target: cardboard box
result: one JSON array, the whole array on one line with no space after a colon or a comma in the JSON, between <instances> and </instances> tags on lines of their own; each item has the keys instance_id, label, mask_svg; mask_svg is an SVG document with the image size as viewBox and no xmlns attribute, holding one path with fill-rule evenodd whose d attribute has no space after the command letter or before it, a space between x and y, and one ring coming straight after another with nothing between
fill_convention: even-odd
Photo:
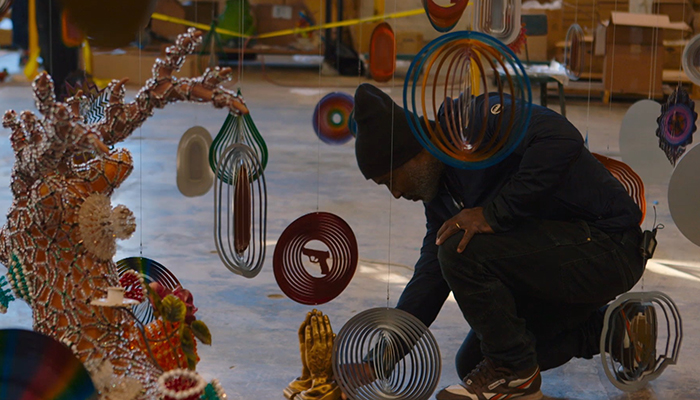
<instances>
[{"instance_id":1,"label":"cardboard box","mask_svg":"<svg viewBox=\"0 0 700 400\"><path fill-rule=\"evenodd\" d=\"M610 93L622 93L647 94L651 91L662 96L662 78L664 58L663 39L665 32L679 29L686 30L690 29L685 23L677 24L671 23L667 15L656 15L613 12L605 32L605 60L603 82L606 91Z\"/></svg>"},{"instance_id":2,"label":"cardboard box","mask_svg":"<svg viewBox=\"0 0 700 400\"><path fill-rule=\"evenodd\" d=\"M585 35L584 38L585 47L584 58L584 65L581 73L587 74L590 73L594 75L601 74L603 73L605 59L603 55L594 55L594 35ZM559 62L563 64L565 51L565 41L557 42L557 51L555 59Z\"/></svg>"},{"instance_id":3,"label":"cardboard box","mask_svg":"<svg viewBox=\"0 0 700 400\"><path fill-rule=\"evenodd\" d=\"M186 20L207 25L211 25L212 21L216 18L223 12L223 8L219 8L219 2L215 0L207 1L199 0L201 1L190 1L183 4L185 12L185 18Z\"/></svg>"},{"instance_id":4,"label":"cardboard box","mask_svg":"<svg viewBox=\"0 0 700 400\"><path fill-rule=\"evenodd\" d=\"M565 39L568 27L563 25L562 9L544 9L528 8L521 10L521 14L530 15L540 15L544 14L547 18L547 35L539 37L538 36L528 37L528 50L530 57L530 61L548 61L556 55L556 43ZM521 55L525 60L525 52L523 49ZM544 37L544 42L541 41Z\"/></svg>"},{"instance_id":5,"label":"cardboard box","mask_svg":"<svg viewBox=\"0 0 700 400\"><path fill-rule=\"evenodd\" d=\"M188 27L184 25L153 19L151 22L151 29L153 33L161 37L174 41L179 34L185 33ZM185 19L186 15L184 7L176 0L159 0L156 5L155 12L172 17L180 19Z\"/></svg>"},{"instance_id":6,"label":"cardboard box","mask_svg":"<svg viewBox=\"0 0 700 400\"><path fill-rule=\"evenodd\" d=\"M671 22L684 22L692 26L694 15L693 7L689 0L654 0L652 4L652 13L657 14L668 15Z\"/></svg>"},{"instance_id":7,"label":"cardboard box","mask_svg":"<svg viewBox=\"0 0 700 400\"><path fill-rule=\"evenodd\" d=\"M97 48L93 48L92 57L93 76L97 79L109 80L116 79L129 78L129 84L133 84L144 85L147 79L152 78L152 68L157 58L165 56L160 53L145 52L135 49L108 51L102 51ZM196 76L196 56L192 55L187 57L183 66L179 72L174 73L174 76L181 77L191 77Z\"/></svg>"},{"instance_id":8,"label":"cardboard box","mask_svg":"<svg viewBox=\"0 0 700 400\"><path fill-rule=\"evenodd\" d=\"M283 30L296 28L301 17L299 15L300 11L309 14L304 5L299 3L291 5L259 4L252 7L256 22L257 33L261 34ZM295 35L281 36L256 40L258 44L281 47L287 47L295 43L297 39Z\"/></svg>"},{"instance_id":9,"label":"cardboard box","mask_svg":"<svg viewBox=\"0 0 700 400\"><path fill-rule=\"evenodd\" d=\"M10 46L12 43L12 30L10 30L0 29L0 46Z\"/></svg>"},{"instance_id":10,"label":"cardboard box","mask_svg":"<svg viewBox=\"0 0 700 400\"><path fill-rule=\"evenodd\" d=\"M664 41L664 46L663 44L664 52L663 56L664 58L663 68L666 69L680 70L682 62L681 58L685 45L686 44L681 43L677 43L666 41Z\"/></svg>"},{"instance_id":11,"label":"cardboard box","mask_svg":"<svg viewBox=\"0 0 700 400\"><path fill-rule=\"evenodd\" d=\"M397 54L405 54L414 55L418 53L424 47L424 42L423 33L419 31L399 31L395 33L396 41L396 48Z\"/></svg>"}]
</instances>

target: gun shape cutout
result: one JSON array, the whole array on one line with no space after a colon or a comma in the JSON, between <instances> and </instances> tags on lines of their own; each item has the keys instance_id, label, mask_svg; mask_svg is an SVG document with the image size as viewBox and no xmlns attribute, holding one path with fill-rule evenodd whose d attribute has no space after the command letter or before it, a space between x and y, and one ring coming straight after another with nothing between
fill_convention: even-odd
<instances>
[{"instance_id":1,"label":"gun shape cutout","mask_svg":"<svg viewBox=\"0 0 700 400\"><path fill-rule=\"evenodd\" d=\"M327 275L330 271L329 265L328 265L327 261L330 256L329 251L315 250L306 248L302 248L302 254L308 256L310 262L316 264L320 264L322 274Z\"/></svg>"}]
</instances>

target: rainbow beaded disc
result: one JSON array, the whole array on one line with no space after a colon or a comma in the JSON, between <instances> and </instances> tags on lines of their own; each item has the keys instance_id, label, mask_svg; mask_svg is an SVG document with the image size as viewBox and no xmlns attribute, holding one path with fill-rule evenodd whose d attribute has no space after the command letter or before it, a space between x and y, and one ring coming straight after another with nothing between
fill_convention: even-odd
<instances>
[{"instance_id":1,"label":"rainbow beaded disc","mask_svg":"<svg viewBox=\"0 0 700 400\"><path fill-rule=\"evenodd\" d=\"M401 399L426 400L430 398L438 384L441 370L441 359L438 344L431 332L422 322L412 315L402 310L382 307L366 310L352 317L342 328L334 341L332 363L334 376L344 394L353 400ZM367 363L370 368L364 368Z\"/></svg>"},{"instance_id":2,"label":"rainbow beaded disc","mask_svg":"<svg viewBox=\"0 0 700 400\"><path fill-rule=\"evenodd\" d=\"M337 297L347 286L354 275L358 261L358 248L355 236L349 225L341 218L333 214L325 212L315 212L303 216L294 221L284 230L277 243L273 258L273 268L276 281L283 292L291 299L302 304L313 305L323 304ZM308 271L312 268L320 268L320 273L313 275ZM309 268L304 263L307 259Z\"/></svg>"},{"instance_id":3,"label":"rainbow beaded disc","mask_svg":"<svg viewBox=\"0 0 700 400\"><path fill-rule=\"evenodd\" d=\"M87 370L69 348L56 340L45 335L33 331L17 329L0 330L0 357L3 367L0 376L0 399L63 400L74 400L97 399L98 393Z\"/></svg>"},{"instance_id":4,"label":"rainbow beaded disc","mask_svg":"<svg viewBox=\"0 0 700 400\"><path fill-rule=\"evenodd\" d=\"M116 263L119 276L123 275L125 271L132 270L141 274L147 285L155 281L167 289L174 290L181 285L177 278L174 274L161 264L151 259L143 257L131 257L120 260ZM154 320L153 308L150 301L146 300L133 307L133 313L140 322L145 325Z\"/></svg>"},{"instance_id":5,"label":"rainbow beaded disc","mask_svg":"<svg viewBox=\"0 0 700 400\"><path fill-rule=\"evenodd\" d=\"M348 94L341 92L333 92L324 96L315 107L312 121L315 132L319 139L328 144L343 144L349 141L353 136L349 126L350 115L354 107L354 98Z\"/></svg>"},{"instance_id":6,"label":"rainbow beaded disc","mask_svg":"<svg viewBox=\"0 0 700 400\"><path fill-rule=\"evenodd\" d=\"M411 64L404 85L404 110L410 128L423 147L446 164L462 169L480 169L494 165L510 155L521 142L529 125L532 109L532 94L529 80L523 66L511 49L503 43L485 34L471 31L461 31L444 35L432 41L419 52ZM499 71L495 76L498 93L488 93L490 69ZM487 129L483 121L488 121L491 114L497 116ZM429 122L438 120L442 123L433 125ZM445 109L440 110L442 103Z\"/></svg>"}]
</instances>

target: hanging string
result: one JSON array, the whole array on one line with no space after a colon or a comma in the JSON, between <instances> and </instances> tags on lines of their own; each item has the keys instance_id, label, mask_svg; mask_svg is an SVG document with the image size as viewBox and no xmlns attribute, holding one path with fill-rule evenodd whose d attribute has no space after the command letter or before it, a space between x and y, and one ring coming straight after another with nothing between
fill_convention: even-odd
<instances>
[{"instance_id":1,"label":"hanging string","mask_svg":"<svg viewBox=\"0 0 700 400\"><path fill-rule=\"evenodd\" d=\"M585 145L590 149L589 138L590 117L591 99L592 77L592 65L593 67L595 49L593 45L595 41L591 41L591 49L590 49L588 82L587 105L586 119L585 130ZM592 7L591 20L591 29L595 38L596 20L596 9L597 3L594 3L594 7ZM585 44L585 38L584 41Z\"/></svg>"},{"instance_id":2,"label":"hanging string","mask_svg":"<svg viewBox=\"0 0 700 400\"><path fill-rule=\"evenodd\" d=\"M140 207L139 205L140 211L140 255L143 256L143 233L144 229L143 216L144 215L143 208L143 163L142 159L143 151L143 141L144 139L142 131L142 126L139 126L139 134L140 138L139 143L139 189L140 193L139 197ZM139 33L139 82L143 82L142 71L142 33L140 30Z\"/></svg>"},{"instance_id":3,"label":"hanging string","mask_svg":"<svg viewBox=\"0 0 700 400\"><path fill-rule=\"evenodd\" d=\"M391 259L392 231L392 211L393 189L393 183L394 185L393 176L394 133L395 115L395 107L392 107L391 123L390 172L389 180L390 184L389 209L389 231L388 250L387 273L386 305L387 310L389 308L390 296L391 264L392 265ZM394 93L396 68L394 68L392 74L392 94ZM397 1L394 0L394 13L397 9ZM396 31L395 27L396 23L394 19L392 29Z\"/></svg>"},{"instance_id":4,"label":"hanging string","mask_svg":"<svg viewBox=\"0 0 700 400\"><path fill-rule=\"evenodd\" d=\"M608 97L609 105L609 111L612 112L613 95L614 79L614 68L611 68L610 88L609 99ZM615 65L616 31L616 24L613 23L613 32L611 60L611 65L613 66ZM617 12L618 10L618 0L615 0L614 11ZM608 151L609 149L609 142L608 144ZM611 24L612 22L612 16L611 18Z\"/></svg>"},{"instance_id":5,"label":"hanging string","mask_svg":"<svg viewBox=\"0 0 700 400\"><path fill-rule=\"evenodd\" d=\"M677 87L681 87L682 83L682 79L683 73L682 69L683 59L683 51L680 51L679 59L679 65L678 82ZM685 16L686 18L685 10L686 12L686 6L685 8L686 3L683 3L682 22L686 21ZM681 35L680 37L682 42L685 42L685 30L681 30ZM677 95L676 99L676 101L678 97Z\"/></svg>"},{"instance_id":6,"label":"hanging string","mask_svg":"<svg viewBox=\"0 0 700 400\"><path fill-rule=\"evenodd\" d=\"M320 102L322 98L321 85L322 70L325 58L322 50L324 46L323 39L322 40L323 35L321 31L319 31L319 55L320 61L318 71L318 97ZM317 181L316 204L316 211L319 212L320 196L320 144L321 140L318 137L317 144ZM324 0L319 0L319 21L325 15L324 11ZM317 126L321 127L321 112L319 112L317 116ZM328 47L328 42L324 44Z\"/></svg>"},{"instance_id":7,"label":"hanging string","mask_svg":"<svg viewBox=\"0 0 700 400\"><path fill-rule=\"evenodd\" d=\"M659 27L653 27L652 30L652 61L650 67L650 69L648 99L652 99L655 94L655 80L657 69L658 50L659 32ZM656 16L658 15L656 12L652 12L652 15Z\"/></svg>"}]
</instances>

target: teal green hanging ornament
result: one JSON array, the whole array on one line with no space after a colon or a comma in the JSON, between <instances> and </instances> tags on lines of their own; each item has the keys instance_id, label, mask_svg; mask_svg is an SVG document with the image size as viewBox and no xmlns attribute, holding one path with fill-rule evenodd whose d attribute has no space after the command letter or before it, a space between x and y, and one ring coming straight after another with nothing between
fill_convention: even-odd
<instances>
[{"instance_id":1,"label":"teal green hanging ornament","mask_svg":"<svg viewBox=\"0 0 700 400\"><path fill-rule=\"evenodd\" d=\"M254 35L256 31L254 20L250 4L248 0L227 0L225 10L218 18L218 26L223 29L235 32L243 35L250 36ZM240 45L241 38L229 35L222 34L221 39L225 42L234 42L233 45L236 46Z\"/></svg>"},{"instance_id":2,"label":"teal green hanging ornament","mask_svg":"<svg viewBox=\"0 0 700 400\"><path fill-rule=\"evenodd\" d=\"M22 299L31 305L33 293L30 287L26 269L24 268L16 255L12 253L11 258L11 262L9 267L7 276L11 287L17 297Z\"/></svg>"},{"instance_id":3,"label":"teal green hanging ornament","mask_svg":"<svg viewBox=\"0 0 700 400\"><path fill-rule=\"evenodd\" d=\"M15 300L12 295L12 291L10 287L9 283L4 276L0 276L0 314L6 313L8 307L10 302ZM6 285L9 288L5 288Z\"/></svg>"},{"instance_id":4,"label":"teal green hanging ornament","mask_svg":"<svg viewBox=\"0 0 700 400\"><path fill-rule=\"evenodd\" d=\"M263 170L266 168L268 157L268 150L265 142L254 123L249 113L242 115L236 115L229 113L219 132L212 143L209 153L209 162L210 166L217 177L228 184L232 184L233 180L231 176L225 172L217 173L217 167L223 153L231 144L240 143L244 144L251 148L258 158ZM250 174L253 181L259 176L258 172ZM237 94L241 96L240 89Z\"/></svg>"},{"instance_id":5,"label":"teal green hanging ornament","mask_svg":"<svg viewBox=\"0 0 700 400\"><path fill-rule=\"evenodd\" d=\"M204 393L200 396L199 400L225 400L227 397L219 381L215 379L208 383L204 390Z\"/></svg>"}]
</instances>

